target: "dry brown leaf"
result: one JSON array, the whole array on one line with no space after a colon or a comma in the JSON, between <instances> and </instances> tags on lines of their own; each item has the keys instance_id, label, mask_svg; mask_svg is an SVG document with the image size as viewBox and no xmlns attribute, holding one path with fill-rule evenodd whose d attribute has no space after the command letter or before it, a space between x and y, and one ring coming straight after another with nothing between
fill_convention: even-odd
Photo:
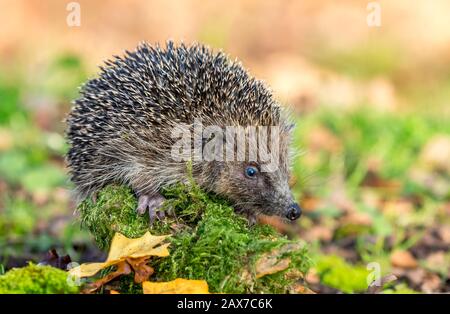
<instances>
[{"instance_id":1,"label":"dry brown leaf","mask_svg":"<svg viewBox=\"0 0 450 314\"><path fill-rule=\"evenodd\" d=\"M149 258L147 257L140 257L142 258L131 259L133 258L128 258L127 260L128 264L132 267L135 274L134 281L134 282L139 283L141 283L147 280L154 273L154 269L148 265L147 264Z\"/></svg>"},{"instance_id":2,"label":"dry brown leaf","mask_svg":"<svg viewBox=\"0 0 450 314\"><path fill-rule=\"evenodd\" d=\"M422 268L415 268L417 269L406 270L403 275L406 278L415 286L419 286L424 280L427 274L426 270Z\"/></svg>"},{"instance_id":3,"label":"dry brown leaf","mask_svg":"<svg viewBox=\"0 0 450 314\"><path fill-rule=\"evenodd\" d=\"M444 243L450 245L450 227L446 226L441 226L438 230L439 237L443 240ZM450 206L449 207L450 209Z\"/></svg>"},{"instance_id":4,"label":"dry brown leaf","mask_svg":"<svg viewBox=\"0 0 450 314\"><path fill-rule=\"evenodd\" d=\"M326 151L334 153L341 151L342 145L340 139L327 128L322 126L319 126L312 130L308 139L308 146L311 151Z\"/></svg>"},{"instance_id":5,"label":"dry brown leaf","mask_svg":"<svg viewBox=\"0 0 450 314\"><path fill-rule=\"evenodd\" d=\"M319 206L321 202L322 201L318 198L309 196L303 198L301 203L302 207L302 209L306 212L314 212Z\"/></svg>"},{"instance_id":6,"label":"dry brown leaf","mask_svg":"<svg viewBox=\"0 0 450 314\"><path fill-rule=\"evenodd\" d=\"M405 268L416 268L418 265L417 261L409 251L397 250L392 253L390 258L392 266L396 267Z\"/></svg>"},{"instance_id":7,"label":"dry brown leaf","mask_svg":"<svg viewBox=\"0 0 450 314\"><path fill-rule=\"evenodd\" d=\"M284 274L284 278L288 280L299 280L304 279L304 275L300 270L293 268L295 269L291 269Z\"/></svg>"},{"instance_id":8,"label":"dry brown leaf","mask_svg":"<svg viewBox=\"0 0 450 314\"><path fill-rule=\"evenodd\" d=\"M435 274L431 273L427 273L421 286L421 290L425 293L431 293L438 292L441 286L441 280L439 276Z\"/></svg>"},{"instance_id":9,"label":"dry brown leaf","mask_svg":"<svg viewBox=\"0 0 450 314\"><path fill-rule=\"evenodd\" d=\"M44 265L48 265L59 269L66 270L68 265L72 262L70 256L68 255L63 256L59 256L56 250L54 249L50 249L46 254L45 258L41 261L40 260L39 264Z\"/></svg>"},{"instance_id":10,"label":"dry brown leaf","mask_svg":"<svg viewBox=\"0 0 450 314\"><path fill-rule=\"evenodd\" d=\"M421 153L421 161L429 166L434 169L442 170L450 172L450 136L446 135L436 135L428 142Z\"/></svg>"},{"instance_id":11,"label":"dry brown leaf","mask_svg":"<svg viewBox=\"0 0 450 314\"><path fill-rule=\"evenodd\" d=\"M316 294L315 292L299 283L296 283L289 287L289 293L294 294Z\"/></svg>"},{"instance_id":12,"label":"dry brown leaf","mask_svg":"<svg viewBox=\"0 0 450 314\"><path fill-rule=\"evenodd\" d=\"M320 282L320 278L315 268L311 268L308 272L305 277L306 282L310 284L317 284Z\"/></svg>"},{"instance_id":13,"label":"dry brown leaf","mask_svg":"<svg viewBox=\"0 0 450 314\"><path fill-rule=\"evenodd\" d=\"M443 270L449 267L450 263L449 264L450 259L446 257L446 255L444 251L440 251L432 253L425 260L426 265L430 270L437 271Z\"/></svg>"},{"instance_id":14,"label":"dry brown leaf","mask_svg":"<svg viewBox=\"0 0 450 314\"><path fill-rule=\"evenodd\" d=\"M168 282L151 282L147 281L143 282L143 290L144 294L208 294L209 292L208 285L206 281L202 280L190 280L178 278Z\"/></svg>"},{"instance_id":15,"label":"dry brown leaf","mask_svg":"<svg viewBox=\"0 0 450 314\"><path fill-rule=\"evenodd\" d=\"M86 263L70 270L70 274L79 277L91 277L101 270L110 266L118 264L128 259L129 259L153 256L164 257L169 255L168 248L169 244L159 245L169 236L154 236L147 232L144 236L134 239L130 239L118 233L116 233L112 241L109 254L107 260L102 263Z\"/></svg>"},{"instance_id":16,"label":"dry brown leaf","mask_svg":"<svg viewBox=\"0 0 450 314\"><path fill-rule=\"evenodd\" d=\"M397 277L393 274L389 274L381 278L379 284L375 281L370 284L367 290L367 293L372 294L382 293L383 288L386 284L391 283L397 280Z\"/></svg>"},{"instance_id":17,"label":"dry brown leaf","mask_svg":"<svg viewBox=\"0 0 450 314\"><path fill-rule=\"evenodd\" d=\"M116 278L121 275L126 275L131 273L131 269L130 265L126 262L122 261L115 265L117 265L117 269L113 272L110 273L98 280L92 283L89 283L82 291L82 293L88 294L94 292L105 284Z\"/></svg>"},{"instance_id":18,"label":"dry brown leaf","mask_svg":"<svg viewBox=\"0 0 450 314\"><path fill-rule=\"evenodd\" d=\"M366 175L362 183L363 188L364 187L368 187L375 188L379 189L388 194L393 195L397 195L403 185L397 180L387 180L381 177L376 171L370 170L369 170Z\"/></svg>"},{"instance_id":19,"label":"dry brown leaf","mask_svg":"<svg viewBox=\"0 0 450 314\"><path fill-rule=\"evenodd\" d=\"M256 267L256 278L260 278L266 275L268 275L276 273L284 270L288 268L290 263L290 259L289 258L279 259L275 256L275 257L271 256L267 256L258 260Z\"/></svg>"},{"instance_id":20,"label":"dry brown leaf","mask_svg":"<svg viewBox=\"0 0 450 314\"><path fill-rule=\"evenodd\" d=\"M288 269L290 262L290 258L280 258L283 254L289 251L293 250L297 250L300 246L299 244L289 244L280 248L268 253L264 254L256 261L255 266L255 270L247 268L244 269L241 274L241 281L246 282L251 282L264 276L276 273ZM286 278L303 278L303 274L299 273L294 270L289 271L285 274Z\"/></svg>"},{"instance_id":21,"label":"dry brown leaf","mask_svg":"<svg viewBox=\"0 0 450 314\"><path fill-rule=\"evenodd\" d=\"M342 218L341 221L342 224L349 224L361 226L371 226L373 222L373 220L370 214L366 213L358 212L352 212Z\"/></svg>"},{"instance_id":22,"label":"dry brown leaf","mask_svg":"<svg viewBox=\"0 0 450 314\"><path fill-rule=\"evenodd\" d=\"M329 240L330 242L333 237L333 229L327 226L319 225L311 227L304 235L302 238L308 242L312 242L317 240L322 241L328 242Z\"/></svg>"},{"instance_id":23,"label":"dry brown leaf","mask_svg":"<svg viewBox=\"0 0 450 314\"><path fill-rule=\"evenodd\" d=\"M261 256L256 263L255 268L256 269L255 276L256 278L260 278L266 275L273 274L285 270L289 267L290 263L290 258L285 258L279 259L284 253L294 249L298 248L298 245L292 244L294 245L286 245L278 249L272 251Z\"/></svg>"}]
</instances>

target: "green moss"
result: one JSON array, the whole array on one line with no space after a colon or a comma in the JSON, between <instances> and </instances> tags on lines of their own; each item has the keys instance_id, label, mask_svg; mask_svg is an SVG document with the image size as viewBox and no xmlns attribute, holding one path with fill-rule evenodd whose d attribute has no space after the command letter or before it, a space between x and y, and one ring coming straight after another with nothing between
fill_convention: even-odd
<instances>
[{"instance_id":1,"label":"green moss","mask_svg":"<svg viewBox=\"0 0 450 314\"><path fill-rule=\"evenodd\" d=\"M391 288L383 290L382 294L418 294L420 293L409 288L406 284L402 283L403 284L399 284Z\"/></svg>"},{"instance_id":2,"label":"green moss","mask_svg":"<svg viewBox=\"0 0 450 314\"><path fill-rule=\"evenodd\" d=\"M242 293L247 292L267 292L278 293L287 292L288 287L296 279L288 279L285 273L295 269L304 274L309 267L310 261L303 245L279 235L275 230L267 226L258 226L249 227L246 219L235 213L233 208L221 199L205 193L193 182L187 185L179 185L163 192L167 200L164 206L175 208L176 218L169 218L162 222L157 221L149 230L154 234L172 234L169 257L154 260L152 265L155 269L153 280L164 281L172 280L176 278L203 279L207 281L211 292ZM117 186L109 186L99 193L97 203L86 201L80 207L83 225L91 231L100 247L105 249L115 232L120 232L129 237L139 237L149 229L148 217L135 215L136 200L130 189ZM253 275L255 271L254 266L258 257L265 253L283 246L295 244L295 248L285 253L283 257L290 257L291 263L287 270L255 280ZM247 272L250 276L250 280L244 280L242 275Z\"/></svg>"},{"instance_id":3,"label":"green moss","mask_svg":"<svg viewBox=\"0 0 450 314\"><path fill-rule=\"evenodd\" d=\"M147 216L137 216L135 209L138 203L131 190L128 187L111 185L103 189L98 195L95 203L90 199L85 200L78 208L81 214L81 222L82 226L90 231L98 245L102 249L107 249L113 236L117 232L126 235L131 238L135 238L144 234L148 228L149 222Z\"/></svg>"},{"instance_id":4,"label":"green moss","mask_svg":"<svg viewBox=\"0 0 450 314\"><path fill-rule=\"evenodd\" d=\"M368 289L367 278L370 272L364 267L351 265L346 262L341 257L335 256L323 256L318 259L316 267L318 273L321 279L321 282L326 285L340 290L346 293L362 292Z\"/></svg>"},{"instance_id":5,"label":"green moss","mask_svg":"<svg viewBox=\"0 0 450 314\"><path fill-rule=\"evenodd\" d=\"M64 271L48 266L40 266L32 264L22 268L15 268L0 276L0 294L71 294L79 292L79 287L72 285L68 280L68 273Z\"/></svg>"}]
</instances>

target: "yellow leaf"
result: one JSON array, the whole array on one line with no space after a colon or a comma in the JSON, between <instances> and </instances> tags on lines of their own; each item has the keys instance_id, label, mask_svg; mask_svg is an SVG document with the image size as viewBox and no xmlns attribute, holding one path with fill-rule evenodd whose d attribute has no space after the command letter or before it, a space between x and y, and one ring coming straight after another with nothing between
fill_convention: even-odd
<instances>
[{"instance_id":1,"label":"yellow leaf","mask_svg":"<svg viewBox=\"0 0 450 314\"><path fill-rule=\"evenodd\" d=\"M128 238L121 234L116 233L111 244L107 260L102 263L86 263L70 270L70 274L79 277L89 277L94 275L101 270L110 266L115 265L129 258L138 258L146 256L152 256L165 257L169 255L168 248L169 244L158 245L168 237L167 235L161 236L154 236L147 232L142 237L134 239Z\"/></svg>"},{"instance_id":2,"label":"yellow leaf","mask_svg":"<svg viewBox=\"0 0 450 314\"><path fill-rule=\"evenodd\" d=\"M190 280L178 278L172 281L166 282L151 282L147 281L143 283L143 290L144 294L209 294L207 281L201 280Z\"/></svg>"},{"instance_id":3,"label":"yellow leaf","mask_svg":"<svg viewBox=\"0 0 450 314\"><path fill-rule=\"evenodd\" d=\"M169 236L154 236L149 233L151 232L146 232L142 237L134 239L130 239L119 233L116 233L112 241L110 251L108 256L107 261L116 260L128 257L135 258L146 256L154 255L159 256L167 256L169 252L163 251L155 251L154 247L159 244Z\"/></svg>"},{"instance_id":4,"label":"yellow leaf","mask_svg":"<svg viewBox=\"0 0 450 314\"><path fill-rule=\"evenodd\" d=\"M89 283L82 291L82 293L88 294L94 292L105 284L119 276L129 274L131 273L131 268L129 264L124 261L122 261L117 264L117 269L113 272L108 273L105 277L99 279L92 283Z\"/></svg>"}]
</instances>

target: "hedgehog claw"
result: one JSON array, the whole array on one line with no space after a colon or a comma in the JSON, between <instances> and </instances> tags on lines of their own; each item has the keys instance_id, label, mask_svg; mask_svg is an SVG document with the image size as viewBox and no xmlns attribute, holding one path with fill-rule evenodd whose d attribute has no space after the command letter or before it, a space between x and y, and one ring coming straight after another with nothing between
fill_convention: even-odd
<instances>
[{"instance_id":1,"label":"hedgehog claw","mask_svg":"<svg viewBox=\"0 0 450 314\"><path fill-rule=\"evenodd\" d=\"M248 221L248 225L250 226L254 226L257 222L257 218L255 214L252 214L248 213L247 217Z\"/></svg>"},{"instance_id":2,"label":"hedgehog claw","mask_svg":"<svg viewBox=\"0 0 450 314\"><path fill-rule=\"evenodd\" d=\"M138 206L136 210L138 214L143 215L148 210L150 221L152 225L156 218L163 220L166 216L164 211L160 209L165 199L162 195L141 195L138 200Z\"/></svg>"}]
</instances>

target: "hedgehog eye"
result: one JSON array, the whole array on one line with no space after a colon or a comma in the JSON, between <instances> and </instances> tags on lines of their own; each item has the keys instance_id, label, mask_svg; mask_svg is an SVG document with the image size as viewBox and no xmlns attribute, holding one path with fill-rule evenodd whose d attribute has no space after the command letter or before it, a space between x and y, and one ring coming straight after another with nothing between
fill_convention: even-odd
<instances>
[{"instance_id":1,"label":"hedgehog eye","mask_svg":"<svg viewBox=\"0 0 450 314\"><path fill-rule=\"evenodd\" d=\"M258 169L254 166L247 166L245 169L245 173L246 177L250 178L254 178L257 174L258 173Z\"/></svg>"}]
</instances>

